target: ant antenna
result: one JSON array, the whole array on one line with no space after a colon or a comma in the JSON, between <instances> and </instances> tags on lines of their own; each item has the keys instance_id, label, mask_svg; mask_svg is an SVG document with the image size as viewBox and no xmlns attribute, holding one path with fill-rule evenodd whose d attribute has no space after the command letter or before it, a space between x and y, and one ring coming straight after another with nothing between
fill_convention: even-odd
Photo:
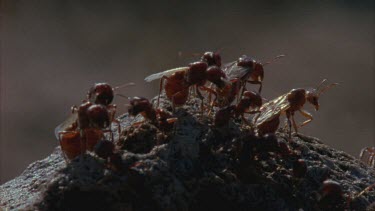
<instances>
[{"instance_id":1,"label":"ant antenna","mask_svg":"<svg viewBox=\"0 0 375 211\"><path fill-rule=\"evenodd\" d=\"M278 59L285 57L287 55L282 54L277 56L276 57L269 61L262 64L264 66L270 64Z\"/></svg>"},{"instance_id":2,"label":"ant antenna","mask_svg":"<svg viewBox=\"0 0 375 211\"><path fill-rule=\"evenodd\" d=\"M125 88L131 86L135 86L135 83L131 82L126 84L125 84L114 87L113 90L120 89L121 88Z\"/></svg>"},{"instance_id":3,"label":"ant antenna","mask_svg":"<svg viewBox=\"0 0 375 211\"><path fill-rule=\"evenodd\" d=\"M319 90L322 85L327 81L327 79L323 79L317 87L316 90Z\"/></svg>"},{"instance_id":4,"label":"ant antenna","mask_svg":"<svg viewBox=\"0 0 375 211\"><path fill-rule=\"evenodd\" d=\"M116 93L115 95L125 98L128 100L130 100L132 98L121 94Z\"/></svg>"},{"instance_id":5,"label":"ant antenna","mask_svg":"<svg viewBox=\"0 0 375 211\"><path fill-rule=\"evenodd\" d=\"M340 83L334 83L330 84L321 89L318 93L318 96L320 96L320 95L334 86L338 85Z\"/></svg>"}]
</instances>

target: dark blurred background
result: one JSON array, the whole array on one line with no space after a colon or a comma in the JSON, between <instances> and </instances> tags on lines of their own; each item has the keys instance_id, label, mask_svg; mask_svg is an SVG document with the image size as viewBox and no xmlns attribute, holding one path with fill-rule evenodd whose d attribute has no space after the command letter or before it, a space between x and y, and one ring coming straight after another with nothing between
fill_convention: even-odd
<instances>
[{"instance_id":1,"label":"dark blurred background","mask_svg":"<svg viewBox=\"0 0 375 211\"><path fill-rule=\"evenodd\" d=\"M266 61L281 53L288 56L266 67L263 97L271 99L294 88L315 86L324 78L341 84L321 96L321 110L313 113L311 106L307 106L314 116L314 121L302 129L302 133L319 137L327 144L356 156L362 147L374 145L374 7L373 1L281 1L105 1L52 0L35 1L2 0L1 47L1 103L0 184L20 174L31 162L46 157L58 144L53 132L55 127L68 116L72 104L79 104L93 83L106 81L113 85L135 82L136 87L120 90L123 94L150 97L157 95L158 82L144 83L143 78L152 73L183 65L198 58L191 54L222 49L223 60L229 62L244 54L251 55L261 61ZM119 98L114 101L120 106L119 113L124 113L126 100Z\"/></svg>"}]
</instances>

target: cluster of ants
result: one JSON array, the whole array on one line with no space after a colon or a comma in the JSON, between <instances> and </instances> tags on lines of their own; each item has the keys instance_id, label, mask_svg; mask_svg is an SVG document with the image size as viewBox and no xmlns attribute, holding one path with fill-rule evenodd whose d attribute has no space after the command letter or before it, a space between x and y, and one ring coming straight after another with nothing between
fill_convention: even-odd
<instances>
[{"instance_id":1,"label":"cluster of ants","mask_svg":"<svg viewBox=\"0 0 375 211\"><path fill-rule=\"evenodd\" d=\"M295 89L273 100L263 103L263 99L260 94L264 77L264 66L272 62L261 63L246 55L241 56L238 60L222 65L220 53L205 52L199 61L191 63L186 67L180 67L153 74L144 79L149 82L160 78L160 88L156 108L148 99L141 97L129 98L130 102L128 110L129 115L134 116L140 114L162 131L170 130L177 118L167 111L159 108L160 96L163 89L167 98L171 101L173 110L177 107L184 105L188 100L192 90L195 91L195 96L202 100L201 111L207 110L209 115L216 108L213 123L217 128L228 124L230 119L241 117L243 123L250 125L259 136L270 133L275 133L279 126L281 114L286 114L289 129L289 133L291 137L292 126L297 133L299 127L304 126L312 120L312 115L302 109L306 101L312 104L317 111L319 107L318 99L320 94L336 84L335 83L324 86L325 80L315 89ZM86 98L81 105L72 107L72 115L55 129L55 133L59 141L66 158L70 160L87 151L103 151L102 148L114 149L114 145L109 140L105 140L105 133L109 133L113 143L112 123L117 123L119 135L121 131L120 123L115 119L116 105L112 104L115 90L121 87L112 88L108 83L96 83L89 91ZM298 126L294 119L294 114L298 111L309 119ZM247 83L254 84L259 84L258 92L247 91L246 87ZM205 106L202 91L208 93L209 103ZM255 115L250 123L244 114ZM106 158L113 153L104 153ZM285 56L280 54L275 59ZM131 83L124 86L134 85Z\"/></svg>"},{"instance_id":2,"label":"cluster of ants","mask_svg":"<svg viewBox=\"0 0 375 211\"><path fill-rule=\"evenodd\" d=\"M159 107L161 93L164 89L166 97L171 101L173 111L178 107L183 106L189 99L192 91L201 101L201 112L206 111L209 116L214 111L213 127L221 127L227 125L231 119L241 119L243 124L249 125L252 131L259 137L275 133L279 127L281 115L285 115L287 119L288 133L291 140L292 127L297 134L299 128L312 121L313 116L303 109L306 102L312 104L317 111L319 107L318 100L321 94L338 83L326 84L324 79L316 88L306 89L294 89L272 100L265 102L261 94L264 75L264 66L272 62L261 63L246 55L241 56L235 61L222 65L220 53L205 52L199 61L191 63L187 66L176 68L153 74L144 79L149 82L160 79L160 87L155 109L148 99L141 97L128 98L130 102L128 112L131 117L140 114L148 121L164 133L171 130L178 119L171 113ZM113 163L117 163L121 160L120 154L116 151L113 138L112 123L117 124L117 132L121 134L121 126L119 121L115 119L116 106L112 103L117 87L113 88L107 83L97 83L89 91L86 98L81 105L72 107L72 115L55 129L55 133L60 143L66 162L88 151L94 151L96 155ZM336 197L342 197L343 192L337 183L329 181L324 183L324 192L328 195L332 194ZM375 164L375 150L367 148L360 154ZM303 160L299 158L296 170L296 175L306 171L307 167ZM301 113L307 120L298 125L294 118L296 112ZM246 87L247 83L260 85L258 91L248 91ZM106 138L105 133L109 133L111 141ZM252 119L244 116L253 115ZM279 55L275 59L285 56ZM208 98L205 104L204 97ZM124 86L134 85L130 83ZM204 96L201 91L206 92Z\"/></svg>"}]
</instances>

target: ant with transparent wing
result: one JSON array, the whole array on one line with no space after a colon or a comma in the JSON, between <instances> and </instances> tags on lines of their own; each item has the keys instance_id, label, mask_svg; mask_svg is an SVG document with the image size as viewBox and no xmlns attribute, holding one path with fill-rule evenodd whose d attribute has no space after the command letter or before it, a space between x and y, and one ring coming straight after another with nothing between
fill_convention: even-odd
<instances>
[{"instance_id":1,"label":"ant with transparent wing","mask_svg":"<svg viewBox=\"0 0 375 211\"><path fill-rule=\"evenodd\" d=\"M189 93L189 89L191 86L195 86L198 97L202 100L202 110L203 108L203 97L198 88L204 88L204 90L214 92L211 88L205 86L206 82L209 81L219 87L224 87L225 83L222 79L226 77L224 72L220 69L221 63L221 58L219 54L210 52L206 52L202 57L200 61L188 64L190 66L176 68L153 74L145 78L145 81L150 82L157 79L160 79L159 94L157 103L157 107L159 107L160 97L161 92L164 87L167 98L172 101L173 107L178 106L185 104L188 99Z\"/></svg>"},{"instance_id":2,"label":"ant with transparent wing","mask_svg":"<svg viewBox=\"0 0 375 211\"><path fill-rule=\"evenodd\" d=\"M262 63L248 56L244 55L237 60L238 61L231 62L225 65L224 70L224 71L227 76L229 80L237 78L241 81L241 85L242 91L240 97L241 97L243 93L246 89L246 85L247 83L254 84L259 84L260 86L258 92L261 93L262 89L263 82L264 76L264 66L269 64L273 62L271 61L264 63ZM286 55L279 55L272 60L275 60L283 57Z\"/></svg>"},{"instance_id":3,"label":"ant with transparent wing","mask_svg":"<svg viewBox=\"0 0 375 211\"><path fill-rule=\"evenodd\" d=\"M332 87L338 85L337 83L327 84L329 85L324 86L326 79L324 79L317 88L308 90L300 88L296 89L293 89L289 92L276 98L276 99L269 101L262 105L259 115L255 116L253 120L255 127L257 128L258 134L274 133L278 128L280 120L279 119L280 115L285 114L287 118L287 122L289 127L289 136L291 139L291 132L292 126L297 134L298 128L302 127L312 121L313 119L312 115L303 109L303 107L307 101L315 107L315 111L319 109L319 104L318 100L320 95ZM294 119L294 115L297 111L308 119L298 126L297 125Z\"/></svg>"}]
</instances>

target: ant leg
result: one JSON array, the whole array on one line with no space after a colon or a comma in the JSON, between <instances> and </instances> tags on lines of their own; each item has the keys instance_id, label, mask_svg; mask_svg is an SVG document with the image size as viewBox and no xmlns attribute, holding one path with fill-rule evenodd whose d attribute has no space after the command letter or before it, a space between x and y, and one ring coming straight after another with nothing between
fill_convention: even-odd
<instances>
[{"instance_id":1,"label":"ant leg","mask_svg":"<svg viewBox=\"0 0 375 211\"><path fill-rule=\"evenodd\" d=\"M260 94L262 90L262 82L260 81L252 81L248 80L247 82L251 84L259 84L260 86L258 92Z\"/></svg>"},{"instance_id":2,"label":"ant leg","mask_svg":"<svg viewBox=\"0 0 375 211\"><path fill-rule=\"evenodd\" d=\"M212 94L210 91L208 95L208 99L209 105L211 102L212 98ZM206 88L212 90L213 83L212 82L209 86L209 87ZM202 87L204 87L203 85Z\"/></svg>"},{"instance_id":3,"label":"ant leg","mask_svg":"<svg viewBox=\"0 0 375 211\"><path fill-rule=\"evenodd\" d=\"M294 115L291 116L291 117L294 130L295 130L295 133L298 133L298 128L294 118Z\"/></svg>"},{"instance_id":4,"label":"ant leg","mask_svg":"<svg viewBox=\"0 0 375 211\"><path fill-rule=\"evenodd\" d=\"M157 101L157 106L155 107L159 108L160 99L161 91L162 93L163 84L164 80L168 80L169 78L167 76L163 76L160 80L159 89L159 93Z\"/></svg>"},{"instance_id":5,"label":"ant leg","mask_svg":"<svg viewBox=\"0 0 375 211\"><path fill-rule=\"evenodd\" d=\"M119 121L116 119L114 119L113 122L115 122L117 125L117 130L119 137L121 133L121 125L120 121Z\"/></svg>"},{"instance_id":6,"label":"ant leg","mask_svg":"<svg viewBox=\"0 0 375 211\"><path fill-rule=\"evenodd\" d=\"M80 140L81 150L81 155L86 153L87 145L86 134L85 129L80 129L80 138L81 136ZM80 159L80 161L83 161L83 159ZM83 158L82 156L81 158Z\"/></svg>"},{"instance_id":7,"label":"ant leg","mask_svg":"<svg viewBox=\"0 0 375 211\"><path fill-rule=\"evenodd\" d=\"M237 96L237 102L238 104L241 99L242 99L243 93L247 90L246 87L246 82L242 83L241 82L240 88L241 86L240 93L242 94L238 95Z\"/></svg>"},{"instance_id":8,"label":"ant leg","mask_svg":"<svg viewBox=\"0 0 375 211\"><path fill-rule=\"evenodd\" d=\"M290 112L286 112L287 120L288 127L289 129L288 134L289 132L289 140L291 140L291 138L292 124L290 119L291 117L291 113Z\"/></svg>"},{"instance_id":9,"label":"ant leg","mask_svg":"<svg viewBox=\"0 0 375 211\"><path fill-rule=\"evenodd\" d=\"M309 123L313 120L313 116L311 114L304 110L300 109L299 112L305 117L309 119L305 121L298 127L302 127Z\"/></svg>"},{"instance_id":10,"label":"ant leg","mask_svg":"<svg viewBox=\"0 0 375 211\"><path fill-rule=\"evenodd\" d=\"M203 115L204 105L204 98L200 91L199 92L198 86L195 86L196 92L198 97L201 101L201 112Z\"/></svg>"},{"instance_id":11,"label":"ant leg","mask_svg":"<svg viewBox=\"0 0 375 211\"><path fill-rule=\"evenodd\" d=\"M373 152L371 152L369 156L368 163L369 166L374 167L375 165L375 153Z\"/></svg>"},{"instance_id":12,"label":"ant leg","mask_svg":"<svg viewBox=\"0 0 375 211\"><path fill-rule=\"evenodd\" d=\"M102 130L103 134L106 133L110 133L111 140L113 143L114 139L113 132L111 129L105 129L107 130Z\"/></svg>"},{"instance_id":13,"label":"ant leg","mask_svg":"<svg viewBox=\"0 0 375 211\"><path fill-rule=\"evenodd\" d=\"M217 93L216 91L212 89L212 85L211 83L211 87L201 86L200 85L200 89L201 89L209 93L209 109L208 114L209 116L211 112L215 101L217 100ZM211 101L211 94L215 95L214 96L214 100Z\"/></svg>"},{"instance_id":14,"label":"ant leg","mask_svg":"<svg viewBox=\"0 0 375 211\"><path fill-rule=\"evenodd\" d=\"M359 157L359 158L361 161L367 164L369 160L368 152L369 154L370 152L369 153L370 148L368 147L363 148L360 152Z\"/></svg>"},{"instance_id":15,"label":"ant leg","mask_svg":"<svg viewBox=\"0 0 375 211\"><path fill-rule=\"evenodd\" d=\"M353 197L354 199L357 198L366 193L369 191L370 191L375 187L375 183L373 184L372 184L359 193L355 196Z\"/></svg>"},{"instance_id":16,"label":"ant leg","mask_svg":"<svg viewBox=\"0 0 375 211\"><path fill-rule=\"evenodd\" d=\"M78 111L78 107L75 105L74 104L71 108L71 112L72 114L77 112Z\"/></svg>"}]
</instances>

